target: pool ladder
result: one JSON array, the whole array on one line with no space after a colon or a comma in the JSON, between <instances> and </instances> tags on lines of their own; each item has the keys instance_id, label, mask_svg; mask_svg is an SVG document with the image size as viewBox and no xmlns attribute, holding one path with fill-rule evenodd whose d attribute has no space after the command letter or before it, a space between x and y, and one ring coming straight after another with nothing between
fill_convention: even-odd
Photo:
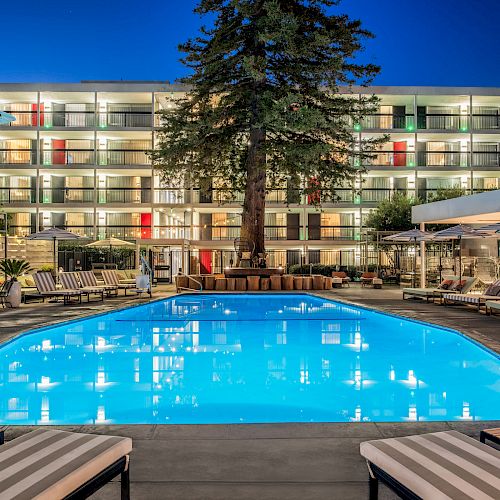
<instances>
[{"instance_id":1,"label":"pool ladder","mask_svg":"<svg viewBox=\"0 0 500 500\"><path fill-rule=\"evenodd\" d=\"M200 287L198 290L193 288L185 287L177 287L177 291L185 290L186 291L191 291L202 292L203 290L203 286L201 282L179 270L178 275L184 276L188 277L188 280L191 280L198 284Z\"/></svg>"}]
</instances>

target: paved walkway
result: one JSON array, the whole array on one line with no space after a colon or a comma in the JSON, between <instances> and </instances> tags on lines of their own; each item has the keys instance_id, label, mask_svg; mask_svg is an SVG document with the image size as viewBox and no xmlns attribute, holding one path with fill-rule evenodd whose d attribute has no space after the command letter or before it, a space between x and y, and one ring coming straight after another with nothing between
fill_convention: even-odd
<instances>
[{"instance_id":1,"label":"paved walkway","mask_svg":"<svg viewBox=\"0 0 500 500\"><path fill-rule=\"evenodd\" d=\"M262 500L330 499L355 500L368 498L367 473L365 464L359 454L359 443L364 440L452 429L456 429L477 438L480 429L490 426L500 426L500 422L368 423L220 425L132 425L70 427L74 430L130 436L134 441L134 450L131 460L131 497L143 500L175 499ZM463 308L445 307L414 301L401 301L401 290L386 288L382 290L363 289L354 287L326 292L322 295L449 326L456 327L500 352L500 318L491 318ZM22 329L28 329L43 322L59 321L123 306L125 299L113 299L100 304L65 307L57 304L31 305L12 311L0 311L0 343L15 335ZM111 483L95 495L96 499L119 499L119 484ZM7 427L6 438L10 439L31 429L27 427ZM157 291L156 296L167 296L173 293L171 288L165 287ZM395 499L391 493L382 487L380 499ZM126 303L137 303L139 299L130 299Z\"/></svg>"}]
</instances>

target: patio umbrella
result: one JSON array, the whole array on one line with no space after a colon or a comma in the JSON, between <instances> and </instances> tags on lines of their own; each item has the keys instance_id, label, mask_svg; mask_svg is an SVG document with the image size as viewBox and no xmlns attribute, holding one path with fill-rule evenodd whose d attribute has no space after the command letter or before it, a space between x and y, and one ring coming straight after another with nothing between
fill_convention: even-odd
<instances>
[{"instance_id":1,"label":"patio umbrella","mask_svg":"<svg viewBox=\"0 0 500 500\"><path fill-rule=\"evenodd\" d=\"M135 247L135 244L127 241L121 240L114 237L110 237L105 239L93 242L86 245L88 247L100 248L105 247L109 247L110 251L114 247Z\"/></svg>"},{"instance_id":2,"label":"patio umbrella","mask_svg":"<svg viewBox=\"0 0 500 500\"><path fill-rule=\"evenodd\" d=\"M414 242L415 246L413 265L412 286L415 286L416 265L417 253L417 242L431 240L434 234L429 232L424 231L414 228L414 229L384 237L383 239L388 241L401 242Z\"/></svg>"},{"instance_id":3,"label":"patio umbrella","mask_svg":"<svg viewBox=\"0 0 500 500\"><path fill-rule=\"evenodd\" d=\"M495 233L500 232L500 222L498 223L494 223L481 227L476 230L480 231L485 232L490 232Z\"/></svg>"},{"instance_id":4,"label":"patio umbrella","mask_svg":"<svg viewBox=\"0 0 500 500\"><path fill-rule=\"evenodd\" d=\"M466 225L461 224L439 231L434 234L434 240L458 240L459 244L459 279L463 278L462 277L462 269L461 265L462 261L462 239L473 238L482 238L490 236L490 234L484 231L475 229Z\"/></svg>"},{"instance_id":5,"label":"patio umbrella","mask_svg":"<svg viewBox=\"0 0 500 500\"><path fill-rule=\"evenodd\" d=\"M8 124L12 122L16 121L16 117L13 115L4 111L0 111L0 124Z\"/></svg>"},{"instance_id":6,"label":"patio umbrella","mask_svg":"<svg viewBox=\"0 0 500 500\"><path fill-rule=\"evenodd\" d=\"M61 229L54 227L52 227L33 234L27 236L27 239L34 240L42 240L53 241L53 254L54 270L57 277L58 274L57 258L56 247L56 241L61 240L68 240L79 239L80 236L71 232Z\"/></svg>"}]
</instances>

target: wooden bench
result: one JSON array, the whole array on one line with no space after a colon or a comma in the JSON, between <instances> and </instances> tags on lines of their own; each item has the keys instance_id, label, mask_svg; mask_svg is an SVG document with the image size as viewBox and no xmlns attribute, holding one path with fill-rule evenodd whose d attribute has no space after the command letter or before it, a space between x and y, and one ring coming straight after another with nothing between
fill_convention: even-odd
<instances>
[{"instance_id":1,"label":"wooden bench","mask_svg":"<svg viewBox=\"0 0 500 500\"><path fill-rule=\"evenodd\" d=\"M382 481L403 499L463 499L488 500L500 498L500 452L470 437L456 431L446 431L398 438L382 439L360 443L360 452L367 462L369 473L369 482L370 500L376 500L378 496L378 480Z\"/></svg>"},{"instance_id":2,"label":"wooden bench","mask_svg":"<svg viewBox=\"0 0 500 500\"><path fill-rule=\"evenodd\" d=\"M121 500L130 499L129 462L129 455L132 450L132 439L123 437L77 433L51 429L38 429L6 443L0 446L0 499L5 500L11 499L26 500L36 498L41 500L80 499L89 497L116 476L121 475Z\"/></svg>"},{"instance_id":3,"label":"wooden bench","mask_svg":"<svg viewBox=\"0 0 500 500\"><path fill-rule=\"evenodd\" d=\"M485 443L487 439L488 440L495 443L496 444L500 445L500 428L492 428L490 429L486 429L481 431L480 434L480 442Z\"/></svg>"}]
</instances>

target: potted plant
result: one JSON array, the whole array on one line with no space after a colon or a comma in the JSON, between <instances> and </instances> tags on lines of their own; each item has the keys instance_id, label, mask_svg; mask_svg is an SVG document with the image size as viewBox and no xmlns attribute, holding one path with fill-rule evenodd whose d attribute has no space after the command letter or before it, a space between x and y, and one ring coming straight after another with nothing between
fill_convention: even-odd
<instances>
[{"instance_id":1,"label":"potted plant","mask_svg":"<svg viewBox=\"0 0 500 500\"><path fill-rule=\"evenodd\" d=\"M29 272L31 269L30 264L26 260L10 259L3 259L0 263L0 271L4 273L13 282L6 300L10 303L11 307L15 308L19 307L21 300L21 285L18 281L17 278L23 274Z\"/></svg>"}]
</instances>

